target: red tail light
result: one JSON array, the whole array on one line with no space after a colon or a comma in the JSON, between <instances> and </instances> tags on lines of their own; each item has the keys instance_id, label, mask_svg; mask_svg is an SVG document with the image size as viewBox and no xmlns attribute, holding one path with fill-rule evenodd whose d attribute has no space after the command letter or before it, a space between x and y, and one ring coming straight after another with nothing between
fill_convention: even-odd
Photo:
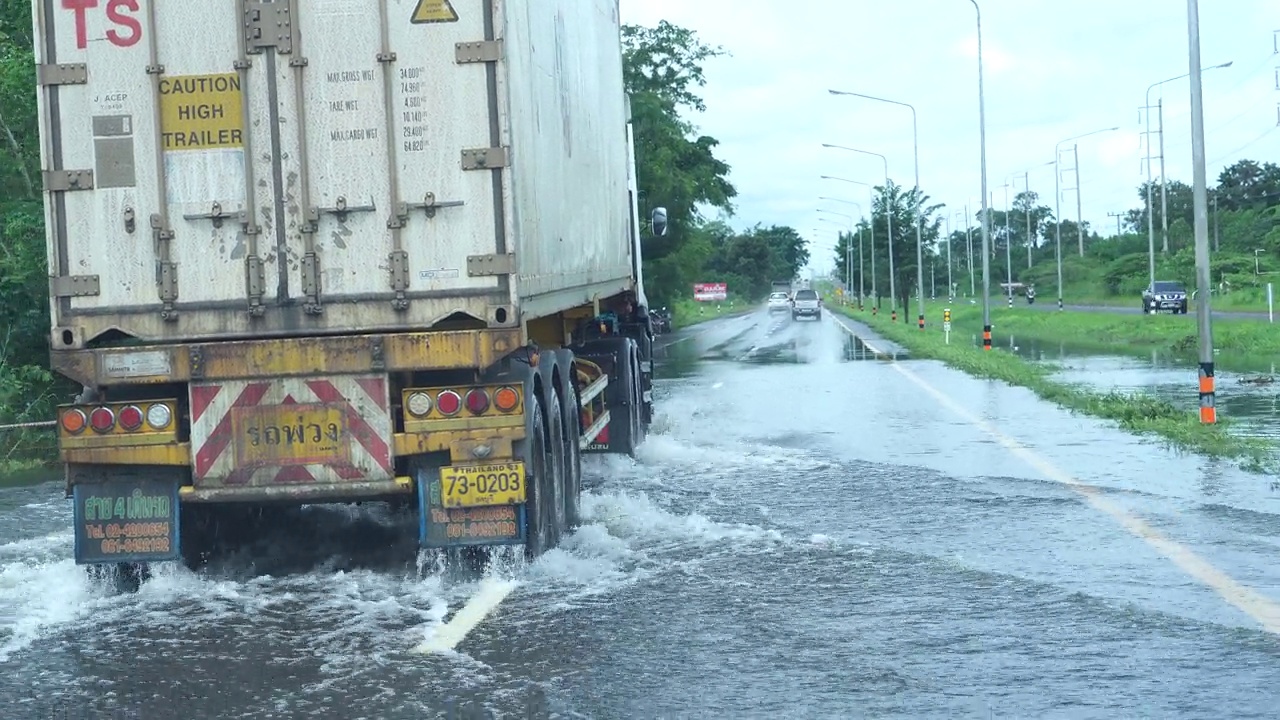
<instances>
[{"instance_id":1,"label":"red tail light","mask_svg":"<svg viewBox=\"0 0 1280 720\"><path fill-rule=\"evenodd\" d=\"M436 400L436 408L442 415L449 416L455 415L460 410L462 401L460 396L455 392L451 390L445 390L438 394Z\"/></svg>"},{"instance_id":2,"label":"red tail light","mask_svg":"<svg viewBox=\"0 0 1280 720\"><path fill-rule=\"evenodd\" d=\"M490 402L487 394L483 389L475 388L467 392L466 403L469 412L475 415L480 415L488 410Z\"/></svg>"},{"instance_id":3,"label":"red tail light","mask_svg":"<svg viewBox=\"0 0 1280 720\"><path fill-rule=\"evenodd\" d=\"M144 416L142 410L136 406L128 406L121 410L119 414L118 421L121 428L129 432L133 432L138 430L142 427L144 420Z\"/></svg>"},{"instance_id":4,"label":"red tail light","mask_svg":"<svg viewBox=\"0 0 1280 720\"><path fill-rule=\"evenodd\" d=\"M89 417L90 425L95 432L102 434L109 432L113 429L116 419L114 414L109 408L103 407L99 407L92 411Z\"/></svg>"}]
</instances>

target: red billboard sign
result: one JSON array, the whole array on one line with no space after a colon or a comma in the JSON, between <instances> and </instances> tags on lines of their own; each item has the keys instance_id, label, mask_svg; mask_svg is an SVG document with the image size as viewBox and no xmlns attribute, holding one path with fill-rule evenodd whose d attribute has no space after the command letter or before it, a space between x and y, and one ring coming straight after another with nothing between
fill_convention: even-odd
<instances>
[{"instance_id":1,"label":"red billboard sign","mask_svg":"<svg viewBox=\"0 0 1280 720\"><path fill-rule=\"evenodd\" d=\"M694 285L694 299L701 302L712 301L723 301L727 299L727 283L699 283Z\"/></svg>"}]
</instances>

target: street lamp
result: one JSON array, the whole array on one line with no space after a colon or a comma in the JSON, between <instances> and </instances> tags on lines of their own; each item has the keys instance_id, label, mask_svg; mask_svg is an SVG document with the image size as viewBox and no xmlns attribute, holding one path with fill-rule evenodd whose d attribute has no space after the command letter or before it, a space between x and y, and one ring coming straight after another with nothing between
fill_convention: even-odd
<instances>
[{"instance_id":1,"label":"street lamp","mask_svg":"<svg viewBox=\"0 0 1280 720\"><path fill-rule=\"evenodd\" d=\"M1192 73L1188 73L1154 83L1148 87L1145 95L1144 112L1145 124L1147 185L1146 192L1149 238L1149 264L1150 282L1155 283L1154 230L1151 169L1150 122L1150 92L1157 86L1185 78L1191 77ZM1158 115L1160 139L1162 223L1162 250L1168 253L1167 194L1165 184L1163 118L1162 97L1158 101ZM1234 61L1228 62L1204 68L1198 68L1196 73L1197 77L1201 71L1231 67Z\"/></svg>"},{"instance_id":2,"label":"street lamp","mask_svg":"<svg viewBox=\"0 0 1280 720\"><path fill-rule=\"evenodd\" d=\"M896 311L896 304L894 268L893 240L892 221L893 209L889 194L889 179L887 167L887 158L881 154L838 145L823 143L823 147L843 150L878 157L882 160L884 170L885 182L882 193L884 197L884 207L887 223L891 309Z\"/></svg>"},{"instance_id":3,"label":"street lamp","mask_svg":"<svg viewBox=\"0 0 1280 720\"><path fill-rule=\"evenodd\" d=\"M989 289L989 232L986 143L985 138L985 105L983 85L982 54L981 11L977 0L969 0L976 11L978 70L978 88L981 166L981 197L983 205L982 236L983 249L982 256L983 284L984 288L983 301L983 343L984 351L991 351L991 331Z\"/></svg>"},{"instance_id":4,"label":"street lamp","mask_svg":"<svg viewBox=\"0 0 1280 720\"><path fill-rule=\"evenodd\" d=\"M1197 0L1188 0L1188 31L1192 136L1194 229L1197 288L1197 307L1200 418L1203 424L1216 424L1216 416L1210 285L1211 279L1208 240L1208 221L1206 164L1204 140L1203 100L1200 64L1199 18Z\"/></svg>"},{"instance_id":5,"label":"street lamp","mask_svg":"<svg viewBox=\"0 0 1280 720\"><path fill-rule=\"evenodd\" d=\"M913 145L914 179L917 207L913 209L917 246L918 321L918 327L922 332L925 327L925 318L923 288L922 218L919 212L920 194L918 158L918 133L915 107L909 104L874 96L846 91L828 90L831 95L841 95L858 97L909 108L912 115Z\"/></svg>"},{"instance_id":6,"label":"street lamp","mask_svg":"<svg viewBox=\"0 0 1280 720\"><path fill-rule=\"evenodd\" d=\"M864 274L863 269L864 265L862 225L857 225L859 261L859 292L858 296L859 304L859 309L861 309L864 296ZM862 207L858 202L823 196L818 196L820 200L842 203L852 205L858 208L858 212L860 216L864 213ZM850 289L852 286L852 275L850 270L848 274ZM847 269L849 266L848 260L852 258L846 258Z\"/></svg>"},{"instance_id":7,"label":"street lamp","mask_svg":"<svg viewBox=\"0 0 1280 720\"><path fill-rule=\"evenodd\" d=\"M1064 308L1061 243L1060 182L1060 171L1059 166L1061 145L1066 143L1096 134L1118 130L1118 126L1109 128L1096 130L1060 141L1055 146L1055 159L1053 163L1055 170L1055 252L1057 268L1057 282L1058 308L1061 312ZM1078 170L1078 162L1076 162L1076 181L1078 216L1079 218L1079 210L1080 196ZM1083 247L1081 238L1081 248Z\"/></svg>"},{"instance_id":8,"label":"street lamp","mask_svg":"<svg viewBox=\"0 0 1280 720\"><path fill-rule=\"evenodd\" d=\"M868 192L868 210L871 211L869 215L868 228L870 236L871 249L870 256L870 268L872 276L872 296L877 307L879 299L876 282L875 258L874 235L873 212L873 187L871 184L845 178L825 175L821 175L821 179L839 181L866 187Z\"/></svg>"}]
</instances>

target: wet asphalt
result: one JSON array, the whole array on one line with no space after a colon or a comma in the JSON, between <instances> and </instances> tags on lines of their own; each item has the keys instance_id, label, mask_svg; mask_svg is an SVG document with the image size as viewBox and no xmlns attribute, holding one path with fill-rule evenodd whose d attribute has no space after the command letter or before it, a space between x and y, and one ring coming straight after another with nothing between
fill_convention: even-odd
<instances>
[{"instance_id":1,"label":"wet asphalt","mask_svg":"<svg viewBox=\"0 0 1280 720\"><path fill-rule=\"evenodd\" d=\"M491 572L518 582L516 590L448 655L412 652L477 591L477 580L443 571L432 555L386 550L405 529L376 509L317 508L283 529L264 550L202 576L168 566L136 594L121 595L91 581L70 560L69 508L57 482L0 490L0 697L3 717L290 718L561 717L1275 718L1280 711L1280 639L1213 585L1170 559L1169 547L1137 535L1060 479L1065 475L1169 541L1269 603L1280 602L1280 496L1267 479L1217 461L1183 455L1045 404L1026 390L967 377L929 360L880 360L829 316L810 323L759 313L719 320L661 339L655 430L637 458L588 457L584 526L531 566L499 558ZM934 396L935 392L989 425L984 429Z\"/></svg>"}]
</instances>

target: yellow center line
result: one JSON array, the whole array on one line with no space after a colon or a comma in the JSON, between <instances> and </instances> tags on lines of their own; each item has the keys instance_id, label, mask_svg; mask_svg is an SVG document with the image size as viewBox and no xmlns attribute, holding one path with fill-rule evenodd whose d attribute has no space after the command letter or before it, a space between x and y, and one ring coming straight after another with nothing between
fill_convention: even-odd
<instances>
[{"instance_id":1,"label":"yellow center line","mask_svg":"<svg viewBox=\"0 0 1280 720\"><path fill-rule=\"evenodd\" d=\"M1081 495L1095 508L1110 516L1133 535L1144 541L1185 573L1214 591L1228 603L1250 617L1268 632L1280 634L1280 603L1240 583L1186 546L1166 536L1139 517L1119 506L1101 494L1100 488L1081 481L1057 467L1030 448L1002 432L991 423L968 410L893 358L889 362L896 370L960 417L984 431L1013 454L1026 462L1047 478L1066 485ZM845 331L856 336L855 332L842 321L836 323ZM878 350L861 338L867 348L878 354Z\"/></svg>"},{"instance_id":2,"label":"yellow center line","mask_svg":"<svg viewBox=\"0 0 1280 720\"><path fill-rule=\"evenodd\" d=\"M486 577L481 583L478 592L446 623L438 627L432 635L414 649L419 654L451 652L466 636L472 630L500 605L503 600L518 586L514 581Z\"/></svg>"}]
</instances>

